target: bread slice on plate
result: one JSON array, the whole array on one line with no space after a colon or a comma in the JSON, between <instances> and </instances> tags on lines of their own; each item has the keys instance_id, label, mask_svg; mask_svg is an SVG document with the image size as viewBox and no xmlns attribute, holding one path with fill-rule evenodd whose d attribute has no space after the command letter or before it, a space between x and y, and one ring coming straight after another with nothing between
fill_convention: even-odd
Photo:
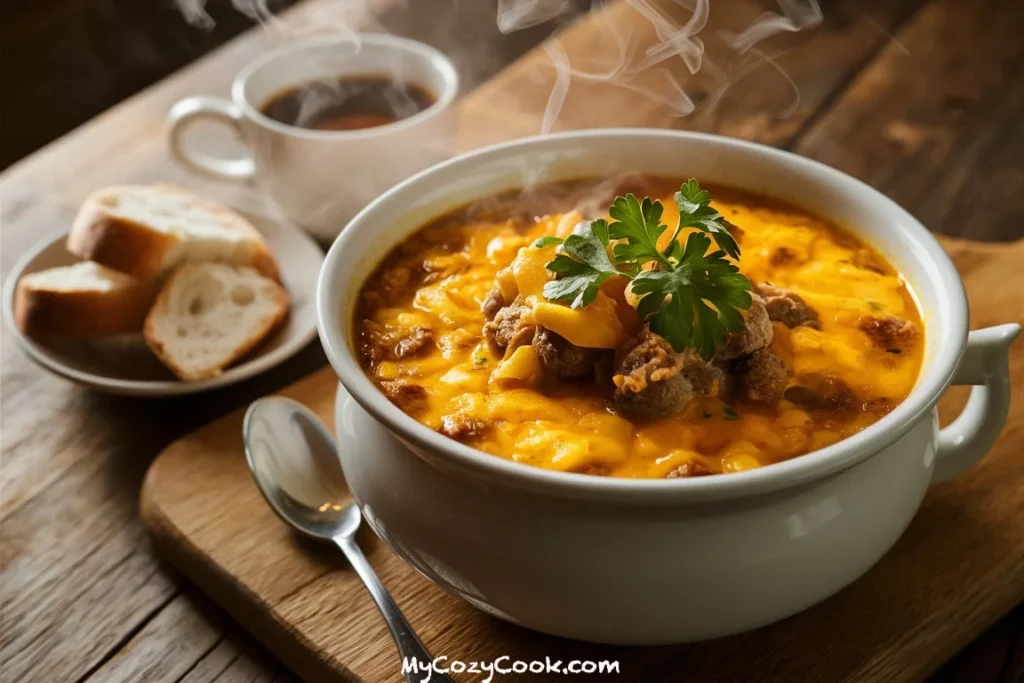
<instances>
[{"instance_id":1,"label":"bread slice on plate","mask_svg":"<svg viewBox=\"0 0 1024 683\"><path fill-rule=\"evenodd\" d=\"M144 334L147 344L163 363L183 380L194 380L216 376L256 346L285 318L289 305L288 294L277 282L262 275L253 268L217 263L190 263L182 265L170 275L145 321Z\"/></svg>"},{"instance_id":2,"label":"bread slice on plate","mask_svg":"<svg viewBox=\"0 0 1024 683\"><path fill-rule=\"evenodd\" d=\"M93 261L145 281L161 278L178 264L188 261L216 261L250 267L266 277L279 281L278 266L262 236L245 218L228 208L170 185L156 184L147 186L113 186L96 191L86 199L72 225L67 244L68 250L81 258Z\"/></svg>"},{"instance_id":3,"label":"bread slice on plate","mask_svg":"<svg viewBox=\"0 0 1024 683\"><path fill-rule=\"evenodd\" d=\"M153 290L130 276L91 262L81 262L73 265L49 269L25 275L18 281L15 294L14 315L17 326L27 335L49 334L85 338L94 338L141 332L148 309L153 301Z\"/></svg>"}]
</instances>

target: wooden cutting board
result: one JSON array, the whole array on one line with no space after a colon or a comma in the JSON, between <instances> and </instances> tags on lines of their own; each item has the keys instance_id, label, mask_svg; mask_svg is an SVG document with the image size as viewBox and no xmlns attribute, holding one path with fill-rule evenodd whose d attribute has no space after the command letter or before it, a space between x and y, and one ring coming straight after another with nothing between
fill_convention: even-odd
<instances>
[{"instance_id":1,"label":"wooden cutting board","mask_svg":"<svg viewBox=\"0 0 1024 683\"><path fill-rule=\"evenodd\" d=\"M395 557L371 532L361 538L369 560L430 649L453 660L490 661L506 654L513 659L616 660L622 673L596 679L657 682L673 680L908 681L921 680L1024 597L1024 346L1018 340L1010 363L1016 384L1008 425L993 450L976 469L931 491L905 536L870 573L831 599L795 617L751 633L695 645L655 648L603 647L542 636L486 616L440 590ZM358 579L336 551L295 537L267 508L246 470L240 435L243 408L168 447L149 469L141 497L141 514L159 548L191 579L307 681L399 681L397 650ZM834 88L847 81L865 58L853 37L831 34L805 44L805 57L792 68L815 70L798 108L781 123L762 114L778 84L758 78L743 98L695 121L674 119L654 102L638 101L629 89L574 82L558 128L606 125L684 126L720 130L817 154L798 134L820 106L837 98L820 73L832 74ZM554 76L545 50L536 50L461 103L465 147L537 131ZM967 285L973 328L1024 319L1024 241L996 246L942 238ZM595 54L609 25L631 33L637 45L650 38L649 24L625 6L616 5L562 32L562 46L574 59ZM853 80L847 105L843 100L811 131L817 136L887 93L871 80L871 71L887 69L884 52L865 78ZM304 403L330 423L336 378L328 367L281 392ZM945 423L962 407L967 391L958 387L939 406ZM543 675L495 677L501 681L543 681ZM855 23L842 27L845 32L871 31ZM464 675L458 680L477 681L484 676ZM951 26L965 23L950 15Z\"/></svg>"}]
</instances>

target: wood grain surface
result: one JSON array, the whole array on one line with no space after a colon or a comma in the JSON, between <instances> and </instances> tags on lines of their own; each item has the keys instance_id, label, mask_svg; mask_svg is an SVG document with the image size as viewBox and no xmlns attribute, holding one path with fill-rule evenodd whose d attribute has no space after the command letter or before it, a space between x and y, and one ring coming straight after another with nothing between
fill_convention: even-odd
<instances>
[{"instance_id":1,"label":"wood grain surface","mask_svg":"<svg viewBox=\"0 0 1024 683\"><path fill-rule=\"evenodd\" d=\"M295 359L251 382L203 396L156 402L112 398L91 393L42 372L14 350L5 330L0 343L2 374L0 486L1 588L0 681L293 680L289 673L187 581L155 555L137 519L137 494L154 454L185 433L323 365L323 354L315 343ZM1020 202L1024 194L1024 143L1014 122L1022 116L1020 38L1024 31L1020 2L986 3L991 21L954 0L822 2L826 20L820 30L779 36L746 62L690 91L699 109L689 118L674 118L617 88L602 88L600 108L581 105L586 85L574 81L557 129L601 124L617 111L625 116L617 123L715 130L797 149L878 184L939 230L987 240L1021 237ZM5 171L0 178L0 270L5 276L14 260L41 237L65 229L82 198L102 183L170 180L241 206L255 200L247 190L197 179L173 164L166 153L163 119L169 104L190 93L224 94L237 68L283 37L259 32L244 36ZM462 71L469 86L494 72L552 30L549 24L505 37L493 27L493 3L460 3L460 9L481 6L472 16L446 16L450 2L417 0L383 12L376 25L431 41L446 50L462 51ZM546 52L538 51L480 90L462 108L469 146L493 138L536 133L551 72ZM938 674L938 680L1009 681L1024 678L1024 609L1017 610ZM305 0L293 16L328 30L342 9L366 16L365 8L332 0ZM325 581L319 571L344 571L329 552L300 546L311 580ZM715 0L717 17L734 10L753 17L775 3ZM933 558L938 572L977 562L963 546L953 546L946 557ZM648 31L618 3L604 13L641 40ZM569 50L600 48L601 37L588 42L584 28L572 25L561 34ZM1020 299L1007 301L1006 315L973 313L975 326L1022 317ZM959 252L958 264L984 272L986 251L967 246ZM978 623L996 616L969 610L949 615L949 624ZM771 63L783 61L801 96L794 110L793 88ZM979 512L951 504L946 515L977 520ZM270 517L262 533L283 534L282 544L296 542ZM366 624L367 641L387 638L380 623ZM905 170L880 170L867 160L875 158ZM858 133L868 124L896 139ZM338 608L328 603L313 603L309 614ZM832 634L837 643L851 636L844 631ZM1009 276L993 288L1005 293ZM950 53L960 51L965 61L951 61ZM714 51L716 38L708 34L708 52ZM968 87L969 102L955 98ZM921 193L921 173L931 193ZM943 117L943 102L955 103ZM247 627L262 617L241 620ZM953 654L948 648L934 662Z\"/></svg>"},{"instance_id":2,"label":"wood grain surface","mask_svg":"<svg viewBox=\"0 0 1024 683\"><path fill-rule=\"evenodd\" d=\"M754 0L729 0L726 11L712 11L701 37L706 37L703 69L693 76L680 60L659 64L684 90L697 107L691 116L680 116L664 102L668 88L663 73L625 74L608 82L572 78L560 114L551 130L628 126L686 129L717 133L785 147L790 145L816 115L833 102L868 61L893 40L890 35L921 5L921 0L872 1L856 3L823 3L824 22L813 31L780 34L741 56L723 48L721 32L753 20L765 7ZM625 72L659 39L651 23L628 2L618 2L563 31L556 37L481 87L461 106L463 145L469 147L538 133L549 95L557 79L551 56L552 44L568 55L570 67L583 72L610 72L623 60L619 50L609 48L620 41L630 46ZM654 2L680 25L689 13L670 1Z\"/></svg>"},{"instance_id":3,"label":"wood grain surface","mask_svg":"<svg viewBox=\"0 0 1024 683\"><path fill-rule=\"evenodd\" d=\"M936 232L982 240L1004 240L1024 236L1024 198L1019 151L1024 144L1021 114L1024 102L1024 2L977 0L970 2L933 2L920 9L894 42L887 43L875 59L822 113L792 149L841 169L881 189ZM990 31L993 25L1016 26L1013 31Z\"/></svg>"}]
</instances>

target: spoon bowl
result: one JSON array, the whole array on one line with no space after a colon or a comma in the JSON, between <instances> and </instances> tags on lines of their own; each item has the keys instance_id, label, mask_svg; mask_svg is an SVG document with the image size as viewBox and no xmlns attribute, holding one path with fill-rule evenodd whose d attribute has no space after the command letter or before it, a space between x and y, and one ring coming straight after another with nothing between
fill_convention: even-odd
<instances>
[{"instance_id":1,"label":"spoon bowl","mask_svg":"<svg viewBox=\"0 0 1024 683\"><path fill-rule=\"evenodd\" d=\"M356 542L356 533L361 523L361 512L348 491L333 437L316 415L295 401L280 397L267 397L254 402L247 411L243 423L243 437L247 462L259 489L277 515L298 531L308 536L332 542L342 550L378 606L395 641L403 661L417 660L421 672L432 666L434 661L378 578ZM429 680L450 683L451 679L432 668ZM416 669L408 669L405 677L411 683Z\"/></svg>"},{"instance_id":2,"label":"spoon bowl","mask_svg":"<svg viewBox=\"0 0 1024 683\"><path fill-rule=\"evenodd\" d=\"M278 397L269 397L255 401L246 413L243 429L247 462L262 493L279 517L304 534L323 540L331 540L338 534L354 533L362 520L358 507L347 504L350 498L332 436L317 416L296 401Z\"/></svg>"}]
</instances>

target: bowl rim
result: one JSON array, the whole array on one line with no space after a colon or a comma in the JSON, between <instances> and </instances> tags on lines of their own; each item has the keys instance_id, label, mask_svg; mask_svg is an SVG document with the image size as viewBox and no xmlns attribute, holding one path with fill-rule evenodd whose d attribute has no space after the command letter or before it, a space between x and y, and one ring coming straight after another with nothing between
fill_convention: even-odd
<instances>
[{"instance_id":1,"label":"bowl rim","mask_svg":"<svg viewBox=\"0 0 1024 683\"><path fill-rule=\"evenodd\" d=\"M935 406L954 376L966 349L968 323L966 291L954 265L934 236L907 211L867 184L818 161L760 144L706 133L635 128L610 128L568 132L513 140L466 153L422 171L385 192L354 217L334 241L323 264L317 288L318 331L328 359L349 395L407 446L424 451L497 484L561 496L595 498L623 502L700 502L741 498L791 488L832 475L882 451L917 425ZM443 171L456 172L516 151L561 143L585 144L585 140L612 136L622 138L655 137L666 141L699 140L767 157L774 163L801 167L839 184L843 193L866 192L901 219L894 229L904 230L916 247L906 258L926 263L946 289L936 310L920 311L936 324L944 322L949 330L927 376L921 376L911 393L892 412L860 432L817 451L752 470L711 477L664 479L637 479L605 477L549 470L517 462L472 448L434 431L400 410L384 396L363 371L342 331L342 321L353 312L342 307L334 293L344 287L337 265L356 234L372 225L376 211Z\"/></svg>"}]
</instances>

